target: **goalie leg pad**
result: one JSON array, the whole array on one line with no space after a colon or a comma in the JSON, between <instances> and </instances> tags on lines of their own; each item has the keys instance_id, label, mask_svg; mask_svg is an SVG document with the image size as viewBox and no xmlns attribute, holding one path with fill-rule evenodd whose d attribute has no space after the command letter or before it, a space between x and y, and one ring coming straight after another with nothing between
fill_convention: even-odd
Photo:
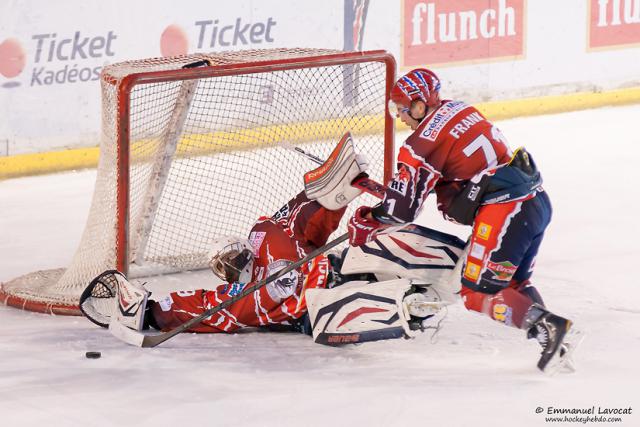
<instances>
[{"instance_id":1,"label":"goalie leg pad","mask_svg":"<svg viewBox=\"0 0 640 427\"><path fill-rule=\"evenodd\" d=\"M338 345L404 337L414 337L417 332L409 324L415 320L415 313L411 307L416 301L412 297L414 288L411 281L406 278L380 282L353 281L332 289L308 289L305 295L309 313L314 341L321 344ZM429 316L439 310L437 303L430 306ZM419 298L422 310L426 310L425 298Z\"/></svg>"},{"instance_id":2,"label":"goalie leg pad","mask_svg":"<svg viewBox=\"0 0 640 427\"><path fill-rule=\"evenodd\" d=\"M306 196L311 200L315 200L326 209L337 210L342 208L363 192L359 189L351 186L351 182L364 172L368 166L366 158L356 153L351 135L348 131L342 138L325 163L319 167L305 174L304 179Z\"/></svg>"}]
</instances>

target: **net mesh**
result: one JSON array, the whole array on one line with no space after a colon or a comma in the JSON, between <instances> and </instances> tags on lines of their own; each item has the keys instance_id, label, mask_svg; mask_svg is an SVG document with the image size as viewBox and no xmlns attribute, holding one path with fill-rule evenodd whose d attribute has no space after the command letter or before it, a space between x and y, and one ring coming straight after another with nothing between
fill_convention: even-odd
<instances>
[{"instance_id":1,"label":"net mesh","mask_svg":"<svg viewBox=\"0 0 640 427\"><path fill-rule=\"evenodd\" d=\"M301 65L290 69L264 69L259 72L135 84L129 95L130 191L128 245L131 277L207 267L208 259L205 257L210 241L224 235L246 235L258 217L272 214L303 189L303 174L318 165L291 149L295 145L320 158L326 158L346 131L351 131L358 152L367 155L372 179L383 181L386 74L384 62L371 61L355 64L305 66L305 58L340 53L335 50L277 49L130 61L105 67L102 78L103 115L102 142L95 190L87 225L72 264L65 270L30 273L3 285L1 294L5 302L17 301L27 308L48 312L52 307L67 306L72 313L85 286L104 270L116 268L116 235L118 228L118 109L123 100L118 99L120 81L131 73L179 70L185 65L207 59L212 65L297 60ZM363 204L375 204L373 197L364 196L357 201ZM347 214L337 234L345 233ZM39 310L35 304L48 307L46 310Z\"/></svg>"}]
</instances>

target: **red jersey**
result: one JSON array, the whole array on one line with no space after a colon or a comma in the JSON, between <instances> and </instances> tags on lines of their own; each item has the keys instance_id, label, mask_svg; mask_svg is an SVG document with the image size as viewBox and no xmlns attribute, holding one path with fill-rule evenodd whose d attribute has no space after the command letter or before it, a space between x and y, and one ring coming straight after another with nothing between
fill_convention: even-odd
<instances>
[{"instance_id":1,"label":"red jersey","mask_svg":"<svg viewBox=\"0 0 640 427\"><path fill-rule=\"evenodd\" d=\"M166 330L176 326L212 307L218 305L240 293L244 288L271 275L304 257L313 250L325 244L329 236L338 226L345 209L330 211L322 207L316 201L309 201L302 192L271 217L261 217L251 230L249 237L255 255L251 282L247 284L222 284L211 290L187 291L173 293L153 306L153 314L159 327ZM198 332L232 332L240 328L265 326L277 324L286 325L301 317L307 310L304 295L306 289L327 286L329 271L329 259L321 254L298 269L294 270L248 295L229 307L216 313L189 331ZM285 297L279 291L277 286L288 290Z\"/></svg>"},{"instance_id":2,"label":"red jersey","mask_svg":"<svg viewBox=\"0 0 640 427\"><path fill-rule=\"evenodd\" d=\"M398 172L390 183L386 192L384 202L387 213L400 222L411 222L418 215L427 196L431 191L435 191L438 198L438 207L445 215L450 202L464 187L469 179L486 169L510 162L512 154L502 133L474 107L460 101L444 100L438 108L427 116L407 139L399 150L398 159Z\"/></svg>"}]
</instances>

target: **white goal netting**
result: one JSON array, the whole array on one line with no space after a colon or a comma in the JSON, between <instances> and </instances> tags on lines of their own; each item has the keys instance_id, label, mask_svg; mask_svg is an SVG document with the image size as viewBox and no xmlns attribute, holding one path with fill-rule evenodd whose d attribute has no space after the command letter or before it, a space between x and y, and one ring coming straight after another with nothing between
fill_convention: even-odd
<instances>
[{"instance_id":1,"label":"white goal netting","mask_svg":"<svg viewBox=\"0 0 640 427\"><path fill-rule=\"evenodd\" d=\"M346 54L338 51L303 49L277 49L188 56L124 62L105 67L102 77L102 138L96 185L90 212L79 247L69 268L35 272L3 284L0 290L0 301L32 310L76 314L79 295L90 280L104 270L119 267L136 276L203 268L207 262L205 255L211 239L224 235L246 235L258 217L275 213L281 206L303 189L303 173L318 166L290 148L297 145L318 157L326 158L345 131L352 132L357 150L370 158L372 178L383 182L386 156L388 173L393 141L384 134L391 124L385 109L388 80L393 78L394 70L383 54ZM364 195L357 204L373 204L376 200Z\"/></svg>"}]
</instances>

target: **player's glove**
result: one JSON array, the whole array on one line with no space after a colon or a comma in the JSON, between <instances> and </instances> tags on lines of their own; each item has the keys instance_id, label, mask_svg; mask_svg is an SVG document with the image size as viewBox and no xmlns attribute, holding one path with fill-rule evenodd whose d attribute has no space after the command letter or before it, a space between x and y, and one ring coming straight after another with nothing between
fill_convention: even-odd
<instances>
[{"instance_id":1,"label":"player's glove","mask_svg":"<svg viewBox=\"0 0 640 427\"><path fill-rule=\"evenodd\" d=\"M356 210L354 214L350 219L348 224L349 242L352 246L361 246L375 239L380 232L389 227L389 226L378 221L370 215L372 207L362 206Z\"/></svg>"}]
</instances>

